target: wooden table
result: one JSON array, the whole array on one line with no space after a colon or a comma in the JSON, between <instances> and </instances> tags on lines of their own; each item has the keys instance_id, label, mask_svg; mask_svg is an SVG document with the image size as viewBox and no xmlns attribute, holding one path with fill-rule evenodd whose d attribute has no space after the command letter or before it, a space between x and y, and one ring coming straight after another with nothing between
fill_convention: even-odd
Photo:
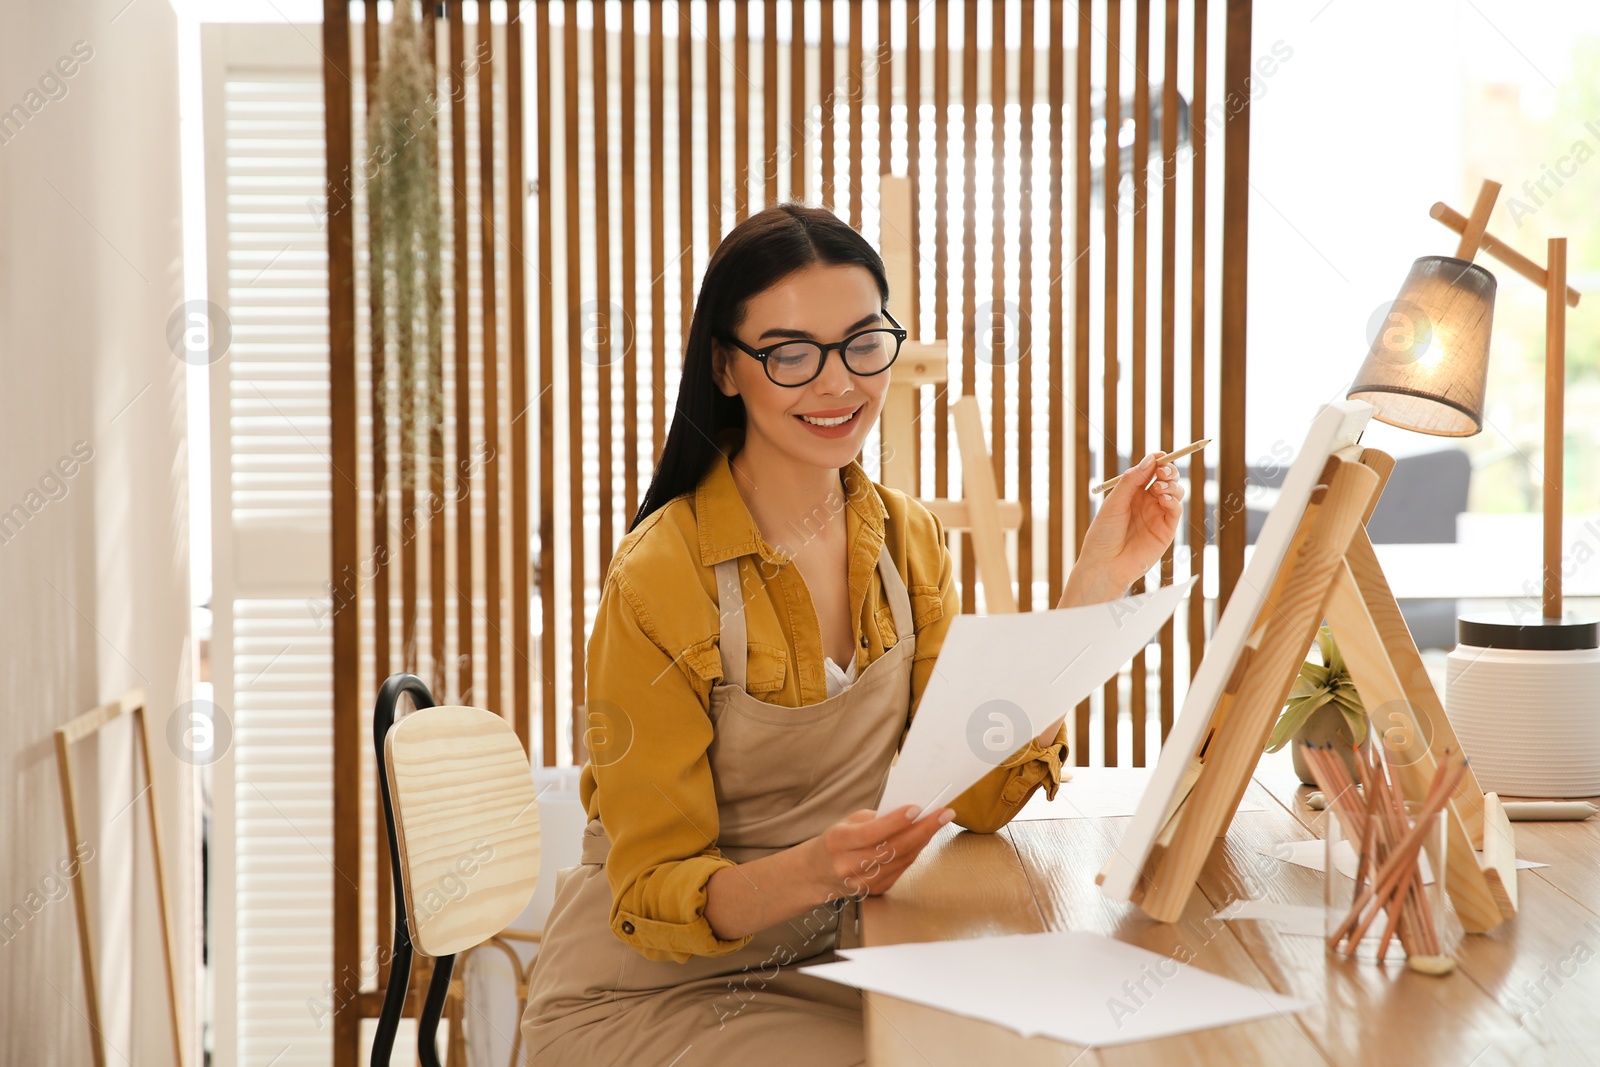
<instances>
[{"instance_id":1,"label":"wooden table","mask_svg":"<svg viewBox=\"0 0 1600 1067\"><path fill-rule=\"evenodd\" d=\"M1586 822L1516 824L1519 855L1551 866L1520 872L1521 915L1494 932L1464 939L1455 974L1435 979L1389 964L1331 958L1318 938L1280 933L1272 924L1250 921L1213 922L1214 911L1241 896L1307 905L1321 903L1322 874L1260 854L1279 841L1319 837L1323 813L1309 809L1285 754L1265 758L1247 795L1268 810L1239 813L1211 855L1180 923L1156 924L1132 906L1104 898L1093 878L1119 837L1127 818L1016 822L991 836L945 828L888 894L862 902L862 941L874 945L1061 930L1088 930L1111 936L1253 986L1314 1002L1305 1012L1151 1041L1103 1048L1083 1048L1044 1038L1026 1039L997 1026L877 994L867 994L866 1029L869 1065L1038 1065L1209 1064L1470 1065L1474 1067L1600 1064L1600 817Z\"/></svg>"}]
</instances>

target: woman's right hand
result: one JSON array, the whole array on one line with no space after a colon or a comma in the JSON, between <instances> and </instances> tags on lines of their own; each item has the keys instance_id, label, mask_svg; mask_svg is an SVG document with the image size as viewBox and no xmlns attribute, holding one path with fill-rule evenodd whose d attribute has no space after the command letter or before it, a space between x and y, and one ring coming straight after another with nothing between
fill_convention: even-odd
<instances>
[{"instance_id":1,"label":"woman's right hand","mask_svg":"<svg viewBox=\"0 0 1600 1067\"><path fill-rule=\"evenodd\" d=\"M832 825L813 841L819 855L820 875L830 897L863 897L884 893L892 887L937 832L954 817L954 811L948 807L936 809L918 820L915 805L905 805L880 816L870 809L859 810Z\"/></svg>"}]
</instances>

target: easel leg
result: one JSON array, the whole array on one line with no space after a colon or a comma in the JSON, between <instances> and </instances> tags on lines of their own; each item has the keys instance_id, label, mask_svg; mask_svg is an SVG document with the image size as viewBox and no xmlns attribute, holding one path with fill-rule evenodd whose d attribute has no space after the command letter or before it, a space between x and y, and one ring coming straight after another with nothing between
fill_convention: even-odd
<instances>
[{"instance_id":1,"label":"easel leg","mask_svg":"<svg viewBox=\"0 0 1600 1067\"><path fill-rule=\"evenodd\" d=\"M1461 747L1410 633L1365 529L1358 529L1352 539L1347 556L1347 562L1363 604L1411 707L1420 718L1419 722L1434 751L1461 751ZM1455 803L1468 836L1475 848L1484 848L1483 791L1470 765L1458 789Z\"/></svg>"},{"instance_id":2,"label":"easel leg","mask_svg":"<svg viewBox=\"0 0 1600 1067\"><path fill-rule=\"evenodd\" d=\"M1399 679L1393 663L1396 647L1385 639L1374 622L1350 568L1342 564L1334 580L1327 608L1327 621L1380 738L1389 750L1390 762L1408 801L1420 801L1427 793L1440 759L1449 749L1440 746L1440 737L1423 732L1419 711ZM1486 932L1515 913L1515 847L1509 847L1509 866L1494 873L1502 891L1497 893L1473 849L1462 811L1462 790L1467 788L1465 778L1449 805L1448 834L1447 889L1467 932ZM1482 813L1484 797L1475 790L1465 795ZM1509 822L1504 824L1504 845L1511 846ZM1403 644L1416 651L1407 634Z\"/></svg>"}]
</instances>

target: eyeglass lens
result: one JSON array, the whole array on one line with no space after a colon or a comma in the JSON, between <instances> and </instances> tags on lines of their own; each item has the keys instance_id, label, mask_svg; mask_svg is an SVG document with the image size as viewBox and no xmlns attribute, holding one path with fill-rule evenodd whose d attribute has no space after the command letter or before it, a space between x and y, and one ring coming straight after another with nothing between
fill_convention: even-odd
<instances>
[{"instance_id":1,"label":"eyeglass lens","mask_svg":"<svg viewBox=\"0 0 1600 1067\"><path fill-rule=\"evenodd\" d=\"M769 352L766 362L768 373L778 384L805 384L820 373L824 350L821 345L808 341L794 341L776 347ZM847 368L854 373L864 375L879 373L888 367L897 355L899 344L896 334L889 330L872 330L853 337L843 351Z\"/></svg>"}]
</instances>

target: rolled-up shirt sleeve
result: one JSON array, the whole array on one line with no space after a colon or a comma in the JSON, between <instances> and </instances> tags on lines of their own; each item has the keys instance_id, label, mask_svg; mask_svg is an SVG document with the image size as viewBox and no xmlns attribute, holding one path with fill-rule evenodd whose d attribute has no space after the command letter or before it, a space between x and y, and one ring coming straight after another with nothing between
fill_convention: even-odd
<instances>
[{"instance_id":1,"label":"rolled-up shirt sleeve","mask_svg":"<svg viewBox=\"0 0 1600 1067\"><path fill-rule=\"evenodd\" d=\"M1039 747L1030 731L1026 744L991 769L983 777L948 804L955 812L955 822L970 831L991 833L1005 826L1042 784L1052 800L1061 781L1063 764L1068 752L1067 729L1064 721L1049 746ZM932 516L941 556L938 586L942 611L917 627L912 679L912 714L913 718L953 619L960 613L960 601L953 579L953 558L944 542L942 523Z\"/></svg>"},{"instance_id":2,"label":"rolled-up shirt sleeve","mask_svg":"<svg viewBox=\"0 0 1600 1067\"><path fill-rule=\"evenodd\" d=\"M604 587L588 648L587 736L599 815L611 844L605 867L612 896L610 927L616 936L650 959L683 962L694 956L726 955L749 943L750 935L729 941L717 938L705 917L708 881L717 870L736 865L718 850L719 821L708 751L714 733L708 714L709 686L703 686L682 659L659 645L651 619L620 569L614 568Z\"/></svg>"}]
</instances>

